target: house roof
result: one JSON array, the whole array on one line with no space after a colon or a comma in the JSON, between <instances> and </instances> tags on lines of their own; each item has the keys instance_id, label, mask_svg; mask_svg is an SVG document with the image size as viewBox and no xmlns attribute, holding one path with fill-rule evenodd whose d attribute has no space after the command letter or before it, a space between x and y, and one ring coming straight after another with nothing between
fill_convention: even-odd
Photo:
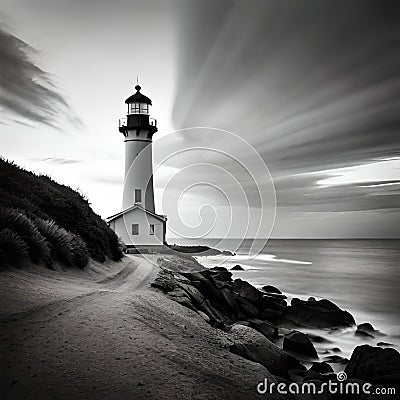
<instances>
[{"instance_id":1,"label":"house roof","mask_svg":"<svg viewBox=\"0 0 400 400\"><path fill-rule=\"evenodd\" d=\"M107 218L106 218L108 223L118 218L131 211L135 209L139 209L156 218L163 222L165 222L167 220L166 216L161 215L151 212L143 207L137 204L134 205L118 213Z\"/></svg>"},{"instance_id":2,"label":"house roof","mask_svg":"<svg viewBox=\"0 0 400 400\"><path fill-rule=\"evenodd\" d=\"M126 104L135 103L145 103L151 105L152 105L152 103L151 99L141 93L140 94L141 87L138 85L136 85L135 88L137 91L137 92L126 99L125 102Z\"/></svg>"}]
</instances>

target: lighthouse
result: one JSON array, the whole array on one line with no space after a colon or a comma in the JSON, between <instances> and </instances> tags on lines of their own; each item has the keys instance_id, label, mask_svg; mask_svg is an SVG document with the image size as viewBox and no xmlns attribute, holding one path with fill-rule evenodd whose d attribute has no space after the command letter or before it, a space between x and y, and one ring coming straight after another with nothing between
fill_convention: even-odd
<instances>
[{"instance_id":1,"label":"lighthouse","mask_svg":"<svg viewBox=\"0 0 400 400\"><path fill-rule=\"evenodd\" d=\"M150 98L141 93L141 86L135 85L136 92L125 100L127 111L126 117L119 119L119 132L123 134L125 151L125 166L122 211L108 218L108 223L128 248L132 248L140 251L154 249L161 246L165 243L166 226L167 216L156 214L155 209L153 178L152 137L158 131L157 122L154 118L150 118L150 109L152 102Z\"/></svg>"}]
</instances>

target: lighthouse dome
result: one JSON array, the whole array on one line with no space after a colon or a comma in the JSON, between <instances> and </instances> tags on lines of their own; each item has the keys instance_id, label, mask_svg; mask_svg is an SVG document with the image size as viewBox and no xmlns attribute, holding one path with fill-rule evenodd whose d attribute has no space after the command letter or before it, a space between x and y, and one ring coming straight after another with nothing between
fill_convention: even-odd
<instances>
[{"instance_id":1,"label":"lighthouse dome","mask_svg":"<svg viewBox=\"0 0 400 400\"><path fill-rule=\"evenodd\" d=\"M136 93L132 95L128 98L125 101L126 104L137 103L143 103L147 104L152 105L152 103L151 99L141 93L140 94L141 87L138 85L136 85L135 88L137 90Z\"/></svg>"}]
</instances>

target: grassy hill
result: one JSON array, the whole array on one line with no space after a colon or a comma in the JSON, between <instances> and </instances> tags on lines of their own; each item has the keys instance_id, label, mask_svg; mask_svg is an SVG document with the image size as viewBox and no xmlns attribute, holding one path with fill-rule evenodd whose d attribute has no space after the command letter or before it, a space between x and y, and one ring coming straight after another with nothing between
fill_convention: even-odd
<instances>
[{"instance_id":1,"label":"grassy hill","mask_svg":"<svg viewBox=\"0 0 400 400\"><path fill-rule=\"evenodd\" d=\"M0 265L21 265L27 258L34 263L43 263L50 267L57 259L67 265L83 268L91 257L95 260L103 262L108 258L115 260L121 259L122 255L116 235L98 215L93 212L87 199L69 187L58 183L46 176L40 176L19 167L13 163L0 158Z\"/></svg>"}]
</instances>

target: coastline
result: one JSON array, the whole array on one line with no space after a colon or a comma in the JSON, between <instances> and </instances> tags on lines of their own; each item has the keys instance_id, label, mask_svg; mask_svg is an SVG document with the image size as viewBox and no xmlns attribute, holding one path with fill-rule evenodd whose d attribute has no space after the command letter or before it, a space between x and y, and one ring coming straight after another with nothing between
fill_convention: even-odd
<instances>
[{"instance_id":1,"label":"coastline","mask_svg":"<svg viewBox=\"0 0 400 400\"><path fill-rule=\"evenodd\" d=\"M0 275L1 297L0 321L1 325L1 361L0 382L3 399L55 398L60 399L120 399L131 398L222 399L228 394L233 399L250 399L255 397L257 383L270 376L264 367L231 353L228 348L230 341L228 334L210 326L199 315L169 299L150 285L158 269L143 258L128 256L120 263L99 264L91 262L85 271L51 271L39 267L28 271L18 270L2 271ZM140 262L145 263L144 272L150 270L150 276L146 275L142 286L133 290L130 285L135 283ZM150 256L154 263L158 256Z\"/></svg>"},{"instance_id":2,"label":"coastline","mask_svg":"<svg viewBox=\"0 0 400 400\"><path fill-rule=\"evenodd\" d=\"M274 343L275 330L269 330L270 323L254 326L254 317L241 322L236 320L232 325L210 323L210 319L191 299L192 308L180 304L166 291L154 284L163 272L187 279L188 274L198 274L205 269L192 258L158 254L142 256L126 256L121 263L110 262L105 264L91 262L85 270L52 271L38 267L34 269L2 271L0 275L1 299L0 321L1 325L1 353L5 355L0 372L0 382L5 399L42 398L75 399L100 398L140 398L252 399L257 396L257 385L266 379L270 382L302 382L306 376L317 379L336 378L332 372L309 371L315 359L296 356L279 347L279 340ZM271 399L291 398L275 393L262 396ZM277 331L280 336L290 334L289 328L281 326ZM229 278L229 274L221 269L217 273Z\"/></svg>"}]
</instances>

